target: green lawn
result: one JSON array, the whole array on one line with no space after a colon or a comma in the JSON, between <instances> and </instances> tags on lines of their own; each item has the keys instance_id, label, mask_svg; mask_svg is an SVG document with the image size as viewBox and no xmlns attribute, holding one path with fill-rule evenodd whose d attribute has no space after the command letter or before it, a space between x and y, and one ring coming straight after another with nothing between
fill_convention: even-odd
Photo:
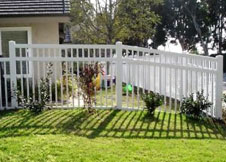
<instances>
[{"instance_id":1,"label":"green lawn","mask_svg":"<svg viewBox=\"0 0 226 162\"><path fill-rule=\"evenodd\" d=\"M96 102L96 106L99 107L115 107L117 103L116 102L116 90L114 85L111 90L111 88L105 89L100 90L96 92L96 97L95 95ZM143 93L141 88L138 96L137 91L137 89L133 87L134 88L134 92L132 95L132 92L127 92L127 93L123 91L122 100L122 107L125 108L133 108L142 110L145 106L145 104L142 99L142 95ZM172 98L168 98L167 96L166 101L166 105L164 105L164 104L157 108L160 110L162 110L170 112L175 112L175 111L179 112L180 106L180 105L179 101L176 101Z\"/></svg>"},{"instance_id":2,"label":"green lawn","mask_svg":"<svg viewBox=\"0 0 226 162\"><path fill-rule=\"evenodd\" d=\"M167 161L171 162L176 161L226 161L226 126L209 118L201 121L196 121L189 119L182 115L156 112L154 117L150 118L146 116L146 112L133 112L106 110L99 110L93 114L89 114L85 111L81 109L75 110L51 110L45 111L41 114L37 115L33 115L27 111L22 110L18 111L0 112L0 161L6 162L11 161L107 161Z\"/></svg>"}]
</instances>

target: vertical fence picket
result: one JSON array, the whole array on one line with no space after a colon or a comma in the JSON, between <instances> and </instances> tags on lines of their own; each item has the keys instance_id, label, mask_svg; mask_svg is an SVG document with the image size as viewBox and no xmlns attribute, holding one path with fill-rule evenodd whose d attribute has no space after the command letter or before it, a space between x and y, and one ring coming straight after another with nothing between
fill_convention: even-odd
<instances>
[{"instance_id":1,"label":"vertical fence picket","mask_svg":"<svg viewBox=\"0 0 226 162\"><path fill-rule=\"evenodd\" d=\"M4 75L2 74L2 64L3 62L1 62L1 60L0 60L0 110L2 110L3 109L3 95L2 95L2 89L4 88L2 87L2 75ZM1 58L0 58L1 59Z\"/></svg>"},{"instance_id":2,"label":"vertical fence picket","mask_svg":"<svg viewBox=\"0 0 226 162\"><path fill-rule=\"evenodd\" d=\"M166 113L167 107L167 78L166 80L167 76L167 68L166 67L162 68L164 69L164 79L163 77L164 81L164 110ZM167 62L167 57L165 54L164 59L165 57L164 62L165 65Z\"/></svg>"},{"instance_id":3,"label":"vertical fence picket","mask_svg":"<svg viewBox=\"0 0 226 162\"><path fill-rule=\"evenodd\" d=\"M5 93L5 104L7 109L8 107L8 91L7 80L9 79L6 78L7 72L6 73L7 70L6 69L7 65L6 67L6 62L2 62L5 64L3 64L4 70L4 74L5 78L4 79Z\"/></svg>"},{"instance_id":4,"label":"vertical fence picket","mask_svg":"<svg viewBox=\"0 0 226 162\"><path fill-rule=\"evenodd\" d=\"M177 83L178 79L177 69L175 67L174 71L175 75L173 76L175 76L174 83L175 84L174 87L175 85L174 90L174 94L175 92L174 97L174 110L176 114L177 110L177 91L178 81Z\"/></svg>"},{"instance_id":5,"label":"vertical fence picket","mask_svg":"<svg viewBox=\"0 0 226 162\"><path fill-rule=\"evenodd\" d=\"M207 94L206 94L208 101L210 99L210 95L208 94L210 94L209 89L209 84L210 80L209 79L210 73L206 72L206 88ZM205 68L208 68L209 70L209 60L205 66ZM209 115L210 111L210 108L208 108L207 112Z\"/></svg>"},{"instance_id":6,"label":"vertical fence picket","mask_svg":"<svg viewBox=\"0 0 226 162\"><path fill-rule=\"evenodd\" d=\"M11 107L14 108L18 107L17 98L17 94L16 96L15 91L17 87L16 69L16 56L15 41L10 41L9 44L10 66L10 83L11 95L10 93L11 99ZM7 105L8 103L8 99L7 100ZM8 97L8 96L6 97L7 99Z\"/></svg>"},{"instance_id":7,"label":"vertical fence picket","mask_svg":"<svg viewBox=\"0 0 226 162\"><path fill-rule=\"evenodd\" d=\"M35 68L34 67L36 62L32 62L31 67L32 65L32 71L31 69L32 73L32 98L33 102L37 100L36 99L35 96L36 98L35 92L36 94L35 85L35 74L34 76L35 72ZM32 55L29 57L34 58L34 54L33 56L34 52L34 49L32 49L33 51Z\"/></svg>"},{"instance_id":8,"label":"vertical fence picket","mask_svg":"<svg viewBox=\"0 0 226 162\"><path fill-rule=\"evenodd\" d=\"M161 96L162 92L162 66L161 68L162 60L162 55L159 55L159 93ZM160 108L160 111L162 111L162 105Z\"/></svg>"},{"instance_id":9,"label":"vertical fence picket","mask_svg":"<svg viewBox=\"0 0 226 162\"><path fill-rule=\"evenodd\" d=\"M113 71L113 63L114 62L110 61L110 67L109 65L110 71L110 75L111 79L110 83L111 87L111 107L113 108L114 101L113 94L113 78L114 80ZM113 58L113 52L111 48L110 51L110 58Z\"/></svg>"},{"instance_id":10,"label":"vertical fence picket","mask_svg":"<svg viewBox=\"0 0 226 162\"><path fill-rule=\"evenodd\" d=\"M64 63L66 64L65 67L65 71L66 75L65 73L66 77L65 75L66 83L66 96L67 104L66 102L67 105L67 109L69 106L69 102L68 104L69 98L69 83L68 79L69 81L68 72L68 66L69 62L67 61ZM65 52L65 58L68 58L68 50L66 47Z\"/></svg>"},{"instance_id":11,"label":"vertical fence picket","mask_svg":"<svg viewBox=\"0 0 226 162\"><path fill-rule=\"evenodd\" d=\"M123 69L122 62L122 44L121 42L117 42L116 45L116 49L117 65L117 72L116 76L117 74L116 81L116 87L117 107L118 109L122 108L122 73L123 75L122 70Z\"/></svg>"},{"instance_id":12,"label":"vertical fence picket","mask_svg":"<svg viewBox=\"0 0 226 162\"><path fill-rule=\"evenodd\" d=\"M126 76L126 87L128 87L129 83L130 73L130 69L129 71L130 65L128 60L127 60L126 65L126 74L125 72ZM128 88L126 88L126 106L128 109L129 105L129 99ZM127 59L128 57L129 57L129 52L130 51L126 50L126 55L125 53Z\"/></svg>"},{"instance_id":13,"label":"vertical fence picket","mask_svg":"<svg viewBox=\"0 0 226 162\"><path fill-rule=\"evenodd\" d=\"M37 83L38 84L38 100L39 100L39 102L41 101L41 92L40 92L40 61L37 61L37 82L39 82ZM40 57L40 50L38 49L38 57ZM21 76L23 76L21 75ZM21 77L21 78L23 78Z\"/></svg>"},{"instance_id":14,"label":"vertical fence picket","mask_svg":"<svg viewBox=\"0 0 226 162\"><path fill-rule=\"evenodd\" d=\"M223 56L220 55L216 57L217 63L217 67L216 80L216 84L215 82L216 86L215 99L216 106L215 104L216 108L216 118L220 118L221 120L222 116L222 103L221 99L222 101L223 87Z\"/></svg>"},{"instance_id":15,"label":"vertical fence picket","mask_svg":"<svg viewBox=\"0 0 226 162\"><path fill-rule=\"evenodd\" d=\"M141 77L140 77L140 64L139 63L137 64L137 71L139 71L137 72L137 76L136 77L138 78L138 81L137 81L137 105L139 105L137 106L138 107L138 110L140 108L140 79ZM138 54L139 55L139 54ZM139 56L138 57L139 57Z\"/></svg>"},{"instance_id":16,"label":"vertical fence picket","mask_svg":"<svg viewBox=\"0 0 226 162\"><path fill-rule=\"evenodd\" d=\"M74 109L75 105L75 101L74 103L75 99L75 95L74 92L75 94L74 89L75 85L74 70L74 61L73 61L71 63L70 61L71 67L71 71L72 85L72 106ZM73 52L73 48L71 48L71 59L73 60Z\"/></svg>"},{"instance_id":17,"label":"vertical fence picket","mask_svg":"<svg viewBox=\"0 0 226 162\"><path fill-rule=\"evenodd\" d=\"M169 79L169 95L171 96L169 98L170 113L172 109L172 77L171 77L171 74L172 74L172 69L171 68L169 68L169 77L170 77ZM171 59L170 59L171 60ZM170 62L171 62L171 61Z\"/></svg>"},{"instance_id":18,"label":"vertical fence picket","mask_svg":"<svg viewBox=\"0 0 226 162\"><path fill-rule=\"evenodd\" d=\"M108 73L108 63L109 62L105 61L105 74L104 78L105 92L105 104L107 108L108 106L108 97L107 99L108 95L108 88L107 84L108 80L107 82L108 77L107 79ZM107 48L104 49L105 55L105 60L107 57Z\"/></svg>"},{"instance_id":19,"label":"vertical fence picket","mask_svg":"<svg viewBox=\"0 0 226 162\"><path fill-rule=\"evenodd\" d=\"M26 71L25 69L26 73L25 75L26 77L26 84L27 94L27 98L30 98L30 91L29 76L29 72L30 74L29 69L29 62L28 59L25 63ZM26 48L25 50L25 57L28 58L29 56L28 50Z\"/></svg>"},{"instance_id":20,"label":"vertical fence picket","mask_svg":"<svg viewBox=\"0 0 226 162\"><path fill-rule=\"evenodd\" d=\"M64 81L64 75L63 77L64 73L64 71L63 73L64 69L63 65L64 67L64 62L63 61L61 62L60 63L61 70L60 75L60 96L61 104L62 108L64 105L63 101L64 103L64 94L63 93L64 89L63 85ZM59 47L59 52L61 59L63 56L63 49L60 49Z\"/></svg>"},{"instance_id":21,"label":"vertical fence picket","mask_svg":"<svg viewBox=\"0 0 226 162\"><path fill-rule=\"evenodd\" d=\"M57 82L58 84L57 71L57 63L59 62L55 62L53 63L54 69L54 74L55 82L54 80L55 84L54 83L55 87L54 85L55 94L55 105L57 108L58 104L58 87ZM58 58L57 55L57 49L54 49L54 52L53 50L54 54L53 52L54 57Z\"/></svg>"}]
</instances>

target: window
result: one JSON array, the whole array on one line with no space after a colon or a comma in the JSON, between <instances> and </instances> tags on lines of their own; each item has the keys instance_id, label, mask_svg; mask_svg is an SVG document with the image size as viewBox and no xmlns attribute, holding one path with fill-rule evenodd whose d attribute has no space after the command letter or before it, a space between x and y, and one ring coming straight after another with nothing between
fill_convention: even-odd
<instances>
[{"instance_id":1,"label":"window","mask_svg":"<svg viewBox=\"0 0 226 162\"><path fill-rule=\"evenodd\" d=\"M29 27L8 27L4 28L0 28L0 55L3 57L9 57L9 41L13 40L14 41L17 43L22 44L30 44L31 42L31 28ZM31 70L29 69L32 67L30 62L29 61L29 66L27 70L26 67L26 63L24 62L22 62L22 74L30 74ZM17 62L17 74L21 74L20 66L20 62Z\"/></svg>"},{"instance_id":2,"label":"window","mask_svg":"<svg viewBox=\"0 0 226 162\"><path fill-rule=\"evenodd\" d=\"M13 40L14 41L17 43L24 44L30 44L31 42L31 28L29 27L7 27L5 28L0 28L0 55L2 55L4 57L9 57L9 41Z\"/></svg>"}]
</instances>

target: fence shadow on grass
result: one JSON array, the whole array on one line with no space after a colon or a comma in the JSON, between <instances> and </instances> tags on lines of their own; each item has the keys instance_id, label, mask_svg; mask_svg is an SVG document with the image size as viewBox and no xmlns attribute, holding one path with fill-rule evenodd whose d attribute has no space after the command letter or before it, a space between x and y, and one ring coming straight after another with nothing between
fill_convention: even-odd
<instances>
[{"instance_id":1,"label":"fence shadow on grass","mask_svg":"<svg viewBox=\"0 0 226 162\"><path fill-rule=\"evenodd\" d=\"M69 134L87 137L88 138L106 137L117 138L147 138L166 139L170 138L179 139L183 138L186 139L226 139L226 126L222 123L209 118L197 121L197 120L187 118L186 116L179 114L159 112L155 112L154 116L148 116L146 112L144 111L133 112L113 110L99 110L95 113L89 115L85 110L79 109L77 110L48 110L38 115L34 115L26 111L10 111L0 114L0 138L19 136L26 136L34 134L44 135L45 134Z\"/></svg>"}]
</instances>

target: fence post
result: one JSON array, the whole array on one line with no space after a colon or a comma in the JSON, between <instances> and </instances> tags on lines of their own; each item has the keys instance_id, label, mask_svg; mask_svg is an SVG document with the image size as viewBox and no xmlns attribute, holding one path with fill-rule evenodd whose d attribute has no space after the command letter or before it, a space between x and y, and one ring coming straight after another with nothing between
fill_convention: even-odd
<instances>
[{"instance_id":1,"label":"fence post","mask_svg":"<svg viewBox=\"0 0 226 162\"><path fill-rule=\"evenodd\" d=\"M123 69L122 62L122 42L116 42L116 55L117 59L116 62L117 60L116 68L117 66L116 75L116 93L117 109L123 108L122 107L122 73Z\"/></svg>"},{"instance_id":2,"label":"fence post","mask_svg":"<svg viewBox=\"0 0 226 162\"><path fill-rule=\"evenodd\" d=\"M215 108L216 112L215 117L221 119L222 119L222 103L223 87L223 57L224 56L220 55L216 57L217 61L217 67L216 84L216 95L215 93L216 98L215 99L216 103Z\"/></svg>"},{"instance_id":3,"label":"fence post","mask_svg":"<svg viewBox=\"0 0 226 162\"><path fill-rule=\"evenodd\" d=\"M16 59L15 44L16 44L15 41L9 41L9 49L10 65L10 73L11 89L11 107L13 108L17 108L18 106L17 99L17 95L16 97L15 91L17 87L16 71Z\"/></svg>"}]
</instances>

